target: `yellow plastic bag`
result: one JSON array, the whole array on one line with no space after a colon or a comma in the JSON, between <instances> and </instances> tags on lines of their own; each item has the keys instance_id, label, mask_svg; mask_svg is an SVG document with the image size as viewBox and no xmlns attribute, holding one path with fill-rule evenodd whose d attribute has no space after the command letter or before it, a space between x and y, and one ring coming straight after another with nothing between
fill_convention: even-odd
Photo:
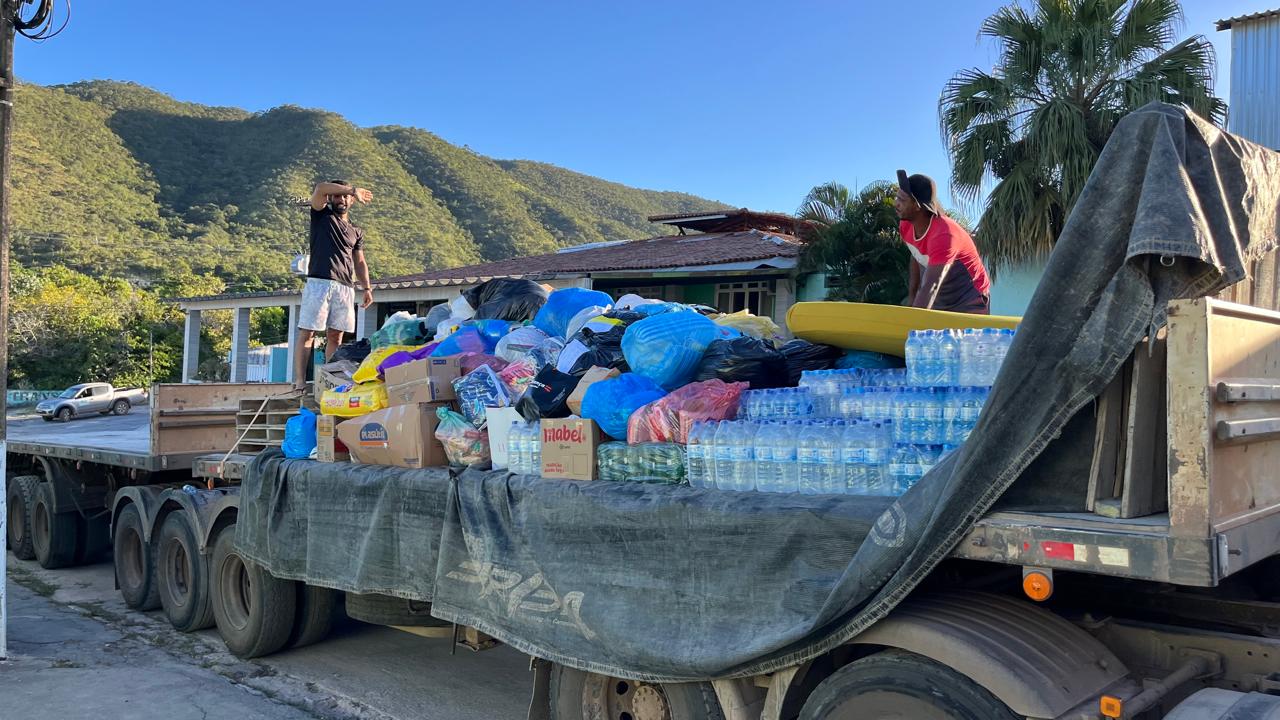
<instances>
[{"instance_id":1,"label":"yellow plastic bag","mask_svg":"<svg viewBox=\"0 0 1280 720\"><path fill-rule=\"evenodd\" d=\"M342 417L357 417L387 407L389 403L385 385L381 380L357 385L347 384L323 392L320 404L321 414Z\"/></svg>"},{"instance_id":2,"label":"yellow plastic bag","mask_svg":"<svg viewBox=\"0 0 1280 720\"><path fill-rule=\"evenodd\" d=\"M396 352L415 350L422 346L390 345L373 351L362 361L358 369L353 373L352 378L356 383L363 383L379 379L378 367L387 357Z\"/></svg>"},{"instance_id":3,"label":"yellow plastic bag","mask_svg":"<svg viewBox=\"0 0 1280 720\"><path fill-rule=\"evenodd\" d=\"M773 342L777 346L783 341L781 330L773 320L767 317L754 315L745 309L731 314L724 314L712 319L716 324L735 329L746 335L759 339Z\"/></svg>"}]
</instances>

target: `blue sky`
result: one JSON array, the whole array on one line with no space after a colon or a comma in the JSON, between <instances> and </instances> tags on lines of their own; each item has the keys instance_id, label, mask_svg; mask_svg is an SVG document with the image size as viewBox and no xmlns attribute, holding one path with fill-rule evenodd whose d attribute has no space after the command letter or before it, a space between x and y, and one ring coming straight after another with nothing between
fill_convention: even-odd
<instances>
[{"instance_id":1,"label":"blue sky","mask_svg":"<svg viewBox=\"0 0 1280 720\"><path fill-rule=\"evenodd\" d=\"M948 165L937 128L936 105L942 86L959 68L991 66L995 53L976 36L981 21L1003 3L994 0L885 2L608 2L588 1L449 3L395 0L366 3L267 2L240 0L219 3L128 0L78 0L66 33L41 45L19 38L15 62L19 78L46 85L99 77L140 82L183 100L261 110L287 103L336 111L358 125L399 124L424 128L489 156L540 160L638 187L684 191L755 209L793 211L809 188L832 178L853 186L891 177L896 167L934 175L946 193ZM1187 0L1184 34L1205 33L1218 48L1219 95L1228 97L1230 32L1215 32L1213 20L1268 9L1257 0Z\"/></svg>"}]
</instances>

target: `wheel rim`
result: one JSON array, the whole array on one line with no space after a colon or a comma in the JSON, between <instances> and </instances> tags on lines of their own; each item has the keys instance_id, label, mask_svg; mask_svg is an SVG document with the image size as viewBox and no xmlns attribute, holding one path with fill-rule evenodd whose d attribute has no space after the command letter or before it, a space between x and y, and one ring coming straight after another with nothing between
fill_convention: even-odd
<instances>
[{"instance_id":1,"label":"wheel rim","mask_svg":"<svg viewBox=\"0 0 1280 720\"><path fill-rule=\"evenodd\" d=\"M584 716L609 720L672 720L670 704L661 685L625 680L591 673L583 689L583 702Z\"/></svg>"},{"instance_id":2,"label":"wheel rim","mask_svg":"<svg viewBox=\"0 0 1280 720\"><path fill-rule=\"evenodd\" d=\"M118 401L114 407L114 413L118 415L122 415L126 413L128 409L128 405L122 401Z\"/></svg>"},{"instance_id":3,"label":"wheel rim","mask_svg":"<svg viewBox=\"0 0 1280 720\"><path fill-rule=\"evenodd\" d=\"M164 561L168 571L170 592L176 604L180 607L184 607L187 603L190 592L189 580L191 571L189 557L182 543L175 539L173 539L167 544Z\"/></svg>"},{"instance_id":4,"label":"wheel rim","mask_svg":"<svg viewBox=\"0 0 1280 720\"><path fill-rule=\"evenodd\" d=\"M20 499L10 495L7 511L7 523L9 539L9 544L15 548L23 544L25 540L25 524L22 514L22 510L19 506L20 502L12 502Z\"/></svg>"},{"instance_id":5,"label":"wheel rim","mask_svg":"<svg viewBox=\"0 0 1280 720\"><path fill-rule=\"evenodd\" d=\"M71 410L64 409L59 411L57 415L60 420L64 421L68 421L71 417Z\"/></svg>"},{"instance_id":6,"label":"wheel rim","mask_svg":"<svg viewBox=\"0 0 1280 720\"><path fill-rule=\"evenodd\" d=\"M958 720L956 716L922 698L890 691L873 690L858 694L843 701L836 707L822 716L823 720Z\"/></svg>"},{"instance_id":7,"label":"wheel rim","mask_svg":"<svg viewBox=\"0 0 1280 720\"><path fill-rule=\"evenodd\" d=\"M36 502L33 507L31 520L33 543L37 550L42 554L47 552L52 524L48 514L48 508L41 502Z\"/></svg>"},{"instance_id":8,"label":"wheel rim","mask_svg":"<svg viewBox=\"0 0 1280 720\"><path fill-rule=\"evenodd\" d=\"M121 529L121 540L120 557L118 565L122 572L124 581L130 588L139 588L144 584L145 572L143 561L142 540L138 532L131 526Z\"/></svg>"},{"instance_id":9,"label":"wheel rim","mask_svg":"<svg viewBox=\"0 0 1280 720\"><path fill-rule=\"evenodd\" d=\"M226 619L235 629L242 630L248 625L251 612L250 593L251 587L248 570L243 561L238 555L231 554L226 557L219 574L219 583Z\"/></svg>"}]
</instances>

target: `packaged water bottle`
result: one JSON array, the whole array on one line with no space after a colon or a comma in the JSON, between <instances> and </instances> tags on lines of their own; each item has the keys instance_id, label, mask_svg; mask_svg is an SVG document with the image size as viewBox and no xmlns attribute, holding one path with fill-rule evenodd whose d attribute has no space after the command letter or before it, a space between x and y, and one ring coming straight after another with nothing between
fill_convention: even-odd
<instances>
[{"instance_id":1,"label":"packaged water bottle","mask_svg":"<svg viewBox=\"0 0 1280 720\"><path fill-rule=\"evenodd\" d=\"M512 421L508 434L508 470L513 473L520 474L529 474L526 456L528 452L527 425L518 421Z\"/></svg>"},{"instance_id":2,"label":"packaged water bottle","mask_svg":"<svg viewBox=\"0 0 1280 720\"><path fill-rule=\"evenodd\" d=\"M904 356L908 377L908 382L912 384L922 384L923 377L920 361L920 344L922 331L910 330L904 348Z\"/></svg>"},{"instance_id":3,"label":"packaged water bottle","mask_svg":"<svg viewBox=\"0 0 1280 720\"><path fill-rule=\"evenodd\" d=\"M690 429L687 437L686 452L687 475L690 486L700 488L706 487L706 454L707 446L704 440L704 434L708 424L704 422L695 422Z\"/></svg>"},{"instance_id":4,"label":"packaged water bottle","mask_svg":"<svg viewBox=\"0 0 1280 720\"><path fill-rule=\"evenodd\" d=\"M975 352L979 369L977 386L989 386L993 384L998 370L996 357L998 352L997 346L1000 338L998 331L993 328L984 328L979 335Z\"/></svg>"},{"instance_id":5,"label":"packaged water bottle","mask_svg":"<svg viewBox=\"0 0 1280 720\"><path fill-rule=\"evenodd\" d=\"M845 490L845 477L840 465L840 449L844 427L842 421L836 420L830 423L823 423L825 432L822 433L822 441L818 448L818 455L820 472L819 476L823 494L843 494Z\"/></svg>"},{"instance_id":6,"label":"packaged water bottle","mask_svg":"<svg viewBox=\"0 0 1280 720\"><path fill-rule=\"evenodd\" d=\"M773 444L778 426L765 420L757 426L754 437L755 489L760 492L777 492L777 474L773 459Z\"/></svg>"},{"instance_id":7,"label":"packaged water bottle","mask_svg":"<svg viewBox=\"0 0 1280 720\"><path fill-rule=\"evenodd\" d=\"M816 424L808 423L800 427L797 436L797 449L796 454L798 470L799 493L813 495L822 493L823 488L821 462L821 449L827 429Z\"/></svg>"},{"instance_id":8,"label":"packaged water bottle","mask_svg":"<svg viewBox=\"0 0 1280 720\"><path fill-rule=\"evenodd\" d=\"M776 474L774 484L775 492L788 493L799 493L799 472L797 456L797 440L799 427L788 424L778 424L770 434L772 441L772 458Z\"/></svg>"},{"instance_id":9,"label":"packaged water bottle","mask_svg":"<svg viewBox=\"0 0 1280 720\"><path fill-rule=\"evenodd\" d=\"M943 406L945 395L942 388L929 388L924 392L925 400L923 405L926 415L920 442L929 443L941 443L945 429L943 420L944 414Z\"/></svg>"},{"instance_id":10,"label":"packaged water bottle","mask_svg":"<svg viewBox=\"0 0 1280 720\"><path fill-rule=\"evenodd\" d=\"M1010 329L1003 329L998 332L998 340L995 346L993 366L992 384L994 384L996 378L1015 337L1015 331Z\"/></svg>"},{"instance_id":11,"label":"packaged water bottle","mask_svg":"<svg viewBox=\"0 0 1280 720\"><path fill-rule=\"evenodd\" d=\"M888 494L888 479L889 451L893 446L892 436L893 432L891 422L872 423L872 428L868 435L868 446L864 454L866 461L866 494L883 496Z\"/></svg>"},{"instance_id":12,"label":"packaged water bottle","mask_svg":"<svg viewBox=\"0 0 1280 720\"><path fill-rule=\"evenodd\" d=\"M734 489L740 491L751 491L756 489L756 468L754 462L754 452L756 425L750 422L739 422L733 436L735 441L731 449L731 454L734 484Z\"/></svg>"},{"instance_id":13,"label":"packaged water bottle","mask_svg":"<svg viewBox=\"0 0 1280 720\"><path fill-rule=\"evenodd\" d=\"M959 356L959 346L956 331L952 330L942 330L939 335L939 379L938 386L954 386L958 384Z\"/></svg>"},{"instance_id":14,"label":"packaged water bottle","mask_svg":"<svg viewBox=\"0 0 1280 720\"><path fill-rule=\"evenodd\" d=\"M868 432L870 425L857 421L848 421L842 434L840 464L844 477L844 492L848 494L862 495L866 494L867 479L866 474L867 466L866 453L869 442Z\"/></svg>"},{"instance_id":15,"label":"packaged water bottle","mask_svg":"<svg viewBox=\"0 0 1280 720\"><path fill-rule=\"evenodd\" d=\"M528 444L529 470L531 475L541 476L542 468L541 454L542 446L542 438L540 426L539 422L533 422L529 428L529 440Z\"/></svg>"},{"instance_id":16,"label":"packaged water bottle","mask_svg":"<svg viewBox=\"0 0 1280 720\"><path fill-rule=\"evenodd\" d=\"M733 474L733 460L732 447L736 433L735 421L719 421L715 434L713 464L716 487L722 490L735 490Z\"/></svg>"}]
</instances>

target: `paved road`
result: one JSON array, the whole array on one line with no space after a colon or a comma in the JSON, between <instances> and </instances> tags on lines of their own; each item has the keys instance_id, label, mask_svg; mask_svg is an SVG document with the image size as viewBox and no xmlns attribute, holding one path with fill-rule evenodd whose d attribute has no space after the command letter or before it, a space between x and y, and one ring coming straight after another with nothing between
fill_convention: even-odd
<instances>
[{"instance_id":1,"label":"paved road","mask_svg":"<svg viewBox=\"0 0 1280 720\"><path fill-rule=\"evenodd\" d=\"M55 443L73 443L77 446L143 453L148 451L149 439L149 416L146 408L142 407L125 416L104 416L96 415L75 419L68 423L48 422L36 416L8 419L7 438L12 441Z\"/></svg>"},{"instance_id":2,"label":"paved road","mask_svg":"<svg viewBox=\"0 0 1280 720\"><path fill-rule=\"evenodd\" d=\"M525 717L532 679L526 657L504 646L477 654L461 649L451 657L447 640L421 638L386 628L349 621L322 644L245 662L227 653L214 629L186 635L174 631L159 612L139 613L127 610L114 587L110 563L46 572L34 563L17 561L10 555L10 661L0 663L0 719L57 720L234 718L238 720L294 720L298 718L400 720L518 720Z\"/></svg>"}]
</instances>

